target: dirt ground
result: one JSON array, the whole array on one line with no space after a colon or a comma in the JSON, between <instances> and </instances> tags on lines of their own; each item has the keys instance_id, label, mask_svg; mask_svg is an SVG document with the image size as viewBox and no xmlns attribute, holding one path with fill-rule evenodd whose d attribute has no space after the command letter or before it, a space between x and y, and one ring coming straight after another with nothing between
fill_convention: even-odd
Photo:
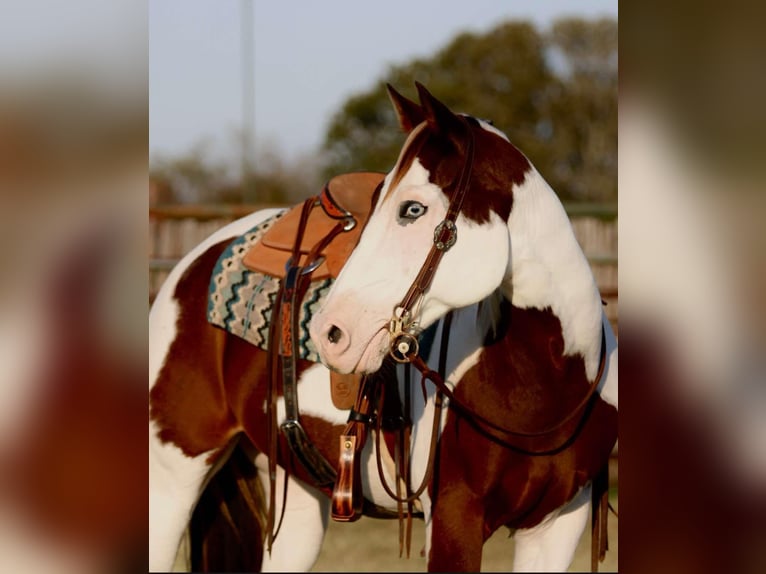
<instances>
[{"instance_id":1,"label":"dirt ground","mask_svg":"<svg viewBox=\"0 0 766 574\"><path fill-rule=\"evenodd\" d=\"M426 560L418 554L424 543L424 525L422 521L413 522L412 556L408 559L398 557L398 525L396 520L363 518L353 523L330 522L322 550L311 572L426 572ZM511 572L513 560L513 540L508 538L508 529L500 529L488 540L483 549L482 572ZM599 566L599 572L618 572L618 519L610 512L608 520L609 549L604 560ZM590 535L588 531L581 539L570 572L590 572ZM610 503L619 512L616 489L610 492Z\"/></svg>"},{"instance_id":2,"label":"dirt ground","mask_svg":"<svg viewBox=\"0 0 766 574\"><path fill-rule=\"evenodd\" d=\"M358 522L348 523L330 522L320 555L311 572L426 572L426 559L420 556L420 551L424 546L424 523L416 520L413 524L412 551L409 559L398 556L398 525L396 520L375 519L363 517ZM513 560L513 540L508 538L508 529L500 529L488 540L483 549L482 572L511 572ZM599 566L599 572L618 572L618 519L610 512L608 520L608 532L609 548L604 561ZM590 572L590 537L589 528L581 539L569 572ZM182 545L173 572L184 572L186 548ZM619 512L616 487L610 490L610 503Z\"/></svg>"}]
</instances>

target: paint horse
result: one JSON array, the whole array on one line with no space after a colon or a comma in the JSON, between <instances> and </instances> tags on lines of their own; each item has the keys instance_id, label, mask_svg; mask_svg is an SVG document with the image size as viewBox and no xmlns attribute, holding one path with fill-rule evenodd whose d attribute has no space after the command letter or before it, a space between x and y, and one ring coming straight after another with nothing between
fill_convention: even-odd
<instances>
[{"instance_id":1,"label":"paint horse","mask_svg":"<svg viewBox=\"0 0 766 574\"><path fill-rule=\"evenodd\" d=\"M437 389L449 397L451 408L441 415L438 473L421 497L426 523L430 569L479 571L482 543L502 524L516 529L515 571L567 569L587 518L589 489L617 439L616 342L604 314L594 278L557 196L523 154L492 126L473 117L456 115L419 84L420 106L389 89L402 126L409 134L394 169L389 173L358 244L312 322L311 331L324 363L341 372L375 372L388 354L413 363L427 376L429 366L442 361L448 373ZM451 337L460 341L447 349L448 357L417 357L417 334L455 309ZM414 438L414 474L426 474L424 451L429 439L421 432ZM437 388L433 386L427 402L415 409L425 419L436 401ZM595 390L591 403L582 400Z\"/></svg>"},{"instance_id":2,"label":"paint horse","mask_svg":"<svg viewBox=\"0 0 766 574\"><path fill-rule=\"evenodd\" d=\"M559 200L530 163L499 131L478 119L454 114L419 85L420 105L388 89L402 128L410 133L397 162L372 199L372 212L359 243L311 321L311 338L324 363L337 372L382 373L376 387L407 398L408 408L399 418L409 422L409 438L398 451L378 425L358 454L366 511L385 509L401 514L403 501L423 515L429 570L479 571L483 542L502 525L515 531L514 571L563 571L568 567L589 515L592 491L617 438L616 340L603 312L597 287ZM270 211L255 213L212 236L179 264L160 291L151 312L150 531L150 569L169 569L178 544L201 491L220 467L242 466L243 452L254 458L257 480L282 516L280 533L261 565L264 570L308 570L314 562L322 543L331 493L314 485L281 442L276 480L269 477L266 410L267 354L205 322L209 277L231 239L276 215ZM329 391L329 371L324 365L298 361L298 393L304 428L326 460L338 461L349 412L334 408ZM422 392L408 392L412 375L409 362L423 373ZM262 544L260 534L248 541L243 523L237 531L239 546ZM391 355L400 363L395 377L388 373ZM407 468L403 488L397 479L404 458ZM284 420L284 397L278 397L278 416ZM251 509L259 501L247 496Z\"/></svg>"}]
</instances>

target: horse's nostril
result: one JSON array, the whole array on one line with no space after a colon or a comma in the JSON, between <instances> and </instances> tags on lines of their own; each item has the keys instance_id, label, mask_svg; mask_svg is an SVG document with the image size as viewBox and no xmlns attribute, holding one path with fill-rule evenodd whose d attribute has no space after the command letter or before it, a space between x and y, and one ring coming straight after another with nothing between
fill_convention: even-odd
<instances>
[{"instance_id":1,"label":"horse's nostril","mask_svg":"<svg viewBox=\"0 0 766 574\"><path fill-rule=\"evenodd\" d=\"M332 325L327 335L328 340L333 344L337 343L340 339L342 335L342 331L336 326Z\"/></svg>"}]
</instances>

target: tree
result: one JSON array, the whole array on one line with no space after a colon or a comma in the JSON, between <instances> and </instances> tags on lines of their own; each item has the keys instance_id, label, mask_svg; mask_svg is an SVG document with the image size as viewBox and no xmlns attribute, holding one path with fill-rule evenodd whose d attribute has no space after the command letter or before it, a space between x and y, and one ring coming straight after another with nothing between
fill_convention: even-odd
<instances>
[{"instance_id":1,"label":"tree","mask_svg":"<svg viewBox=\"0 0 766 574\"><path fill-rule=\"evenodd\" d=\"M616 198L617 152L617 23L613 20L605 19L594 21L567 19L555 23L548 36L553 53L560 56L562 67L558 74L563 77L563 89L558 98L552 100L549 112L550 121L556 126L556 137L551 140L550 154L555 158L550 179L566 185L569 197L598 200Z\"/></svg>"},{"instance_id":2,"label":"tree","mask_svg":"<svg viewBox=\"0 0 766 574\"><path fill-rule=\"evenodd\" d=\"M350 97L331 121L323 146L323 174L326 179L338 173L360 170L389 171L405 138L398 131L395 115L386 95L385 83L389 82L406 96L416 99L414 80L419 81L452 109L493 121L531 160L563 198L604 199L616 197L616 22L609 20L588 21L568 19L557 22L548 33L540 33L532 24L524 22L506 22L484 34L462 33L432 57L392 67L372 90Z\"/></svg>"},{"instance_id":3,"label":"tree","mask_svg":"<svg viewBox=\"0 0 766 574\"><path fill-rule=\"evenodd\" d=\"M187 203L192 202L215 203L261 203L284 204L296 203L318 192L319 184L317 161L314 154L305 154L290 160L285 159L275 141L256 142L257 153L251 171L243 175L238 166L223 158L216 159L210 152L210 142L203 140L185 154L172 158L155 158L150 169L150 176L157 201Z\"/></svg>"}]
</instances>

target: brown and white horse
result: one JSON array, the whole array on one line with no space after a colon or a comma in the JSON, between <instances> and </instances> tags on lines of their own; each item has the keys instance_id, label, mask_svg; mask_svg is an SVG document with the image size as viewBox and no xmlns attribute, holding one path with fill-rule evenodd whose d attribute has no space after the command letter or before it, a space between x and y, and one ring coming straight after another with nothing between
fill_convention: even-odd
<instances>
[{"instance_id":1,"label":"brown and white horse","mask_svg":"<svg viewBox=\"0 0 766 574\"><path fill-rule=\"evenodd\" d=\"M479 571L483 542L502 525L515 531L514 571L564 571L569 566L589 514L592 482L606 464L617 437L617 343L602 308L596 284L558 197L531 164L499 131L483 121L454 114L419 85L420 105L389 89L401 126L410 133L396 164L373 199L373 212L357 246L311 324L312 338L326 365L341 372L378 372L391 345L391 316L417 278L432 246L435 227L445 218L456 194L464 196L453 213L457 240L436 265L430 282L407 301L411 314L403 327L413 335L436 323L436 342L447 327L450 335L444 358L438 343L421 359L434 371L441 363L454 408L441 410L434 476L417 502L425 520L428 569L438 571ZM243 435L267 491L267 353L206 323L208 286L214 265L230 241L275 213L257 212L219 231L188 255L170 275L157 297L150 314L150 570L169 570L199 495ZM319 553L328 517L329 493L315 487L281 442L278 470L290 468L281 533L261 565L264 570L309 570ZM349 416L331 403L327 366L300 361L298 392L303 426L327 461L338 461L338 438ZM412 484L426 477L437 389L426 383L426 392L412 394ZM397 510L380 481L370 440L362 453L364 497L379 507ZM262 538L246 539L244 526L237 531L238 546L261 546ZM402 393L405 379L401 368L396 378ZM284 419L284 401L279 397L278 419ZM383 469L389 484L393 482L391 469ZM442 318L452 311L449 328Z\"/></svg>"}]
</instances>

